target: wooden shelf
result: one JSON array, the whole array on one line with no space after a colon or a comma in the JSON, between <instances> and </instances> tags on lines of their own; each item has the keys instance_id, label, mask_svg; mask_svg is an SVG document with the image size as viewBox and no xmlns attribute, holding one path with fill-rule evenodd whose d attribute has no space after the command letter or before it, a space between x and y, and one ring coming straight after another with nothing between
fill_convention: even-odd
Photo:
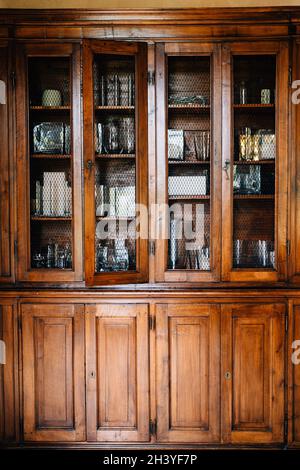
<instances>
[{"instance_id":1,"label":"wooden shelf","mask_svg":"<svg viewBox=\"0 0 300 470\"><path fill-rule=\"evenodd\" d=\"M233 107L235 109L246 110L250 109L263 110L271 110L275 109L275 104L266 104L258 103L256 104L234 104Z\"/></svg>"},{"instance_id":2,"label":"wooden shelf","mask_svg":"<svg viewBox=\"0 0 300 470\"><path fill-rule=\"evenodd\" d=\"M253 161L255 160L247 161L241 161L243 160L235 161L232 163L235 165L260 165L275 164L276 159L268 159L266 160L261 160Z\"/></svg>"},{"instance_id":3,"label":"wooden shelf","mask_svg":"<svg viewBox=\"0 0 300 470\"><path fill-rule=\"evenodd\" d=\"M71 106L30 106L30 110L33 111L67 111L71 110Z\"/></svg>"},{"instance_id":4,"label":"wooden shelf","mask_svg":"<svg viewBox=\"0 0 300 470\"><path fill-rule=\"evenodd\" d=\"M73 217L69 216L31 216L31 220L34 221L71 221Z\"/></svg>"},{"instance_id":5,"label":"wooden shelf","mask_svg":"<svg viewBox=\"0 0 300 470\"><path fill-rule=\"evenodd\" d=\"M135 216L97 216L96 214L96 220L114 221L119 221L117 220L124 221L131 221L135 219Z\"/></svg>"},{"instance_id":6,"label":"wooden shelf","mask_svg":"<svg viewBox=\"0 0 300 470\"><path fill-rule=\"evenodd\" d=\"M171 165L210 165L210 160L205 161L201 161L195 160L196 161L174 160L168 160L168 164Z\"/></svg>"},{"instance_id":7,"label":"wooden shelf","mask_svg":"<svg viewBox=\"0 0 300 470\"><path fill-rule=\"evenodd\" d=\"M95 157L95 158L101 160L101 159L105 160L114 159L134 159L136 158L135 154L97 154L96 152Z\"/></svg>"},{"instance_id":8,"label":"wooden shelf","mask_svg":"<svg viewBox=\"0 0 300 470\"><path fill-rule=\"evenodd\" d=\"M135 110L135 106L95 106L95 110L98 111L133 111Z\"/></svg>"},{"instance_id":9,"label":"wooden shelf","mask_svg":"<svg viewBox=\"0 0 300 470\"><path fill-rule=\"evenodd\" d=\"M32 154L31 153L30 158L37 159L70 159L71 157L71 155L69 154Z\"/></svg>"},{"instance_id":10,"label":"wooden shelf","mask_svg":"<svg viewBox=\"0 0 300 470\"><path fill-rule=\"evenodd\" d=\"M235 194L234 197L235 200L246 200L253 199L251 200L266 199L271 200L275 198L275 196L274 195L266 194L267 195L261 194L247 194L243 195Z\"/></svg>"},{"instance_id":11,"label":"wooden shelf","mask_svg":"<svg viewBox=\"0 0 300 470\"><path fill-rule=\"evenodd\" d=\"M170 196L169 194L168 199L171 200L209 200L211 196L207 195L176 195Z\"/></svg>"},{"instance_id":12,"label":"wooden shelf","mask_svg":"<svg viewBox=\"0 0 300 470\"><path fill-rule=\"evenodd\" d=\"M188 104L171 104L167 106L170 111L173 110L179 111L181 110L204 111L210 111L210 105L189 104Z\"/></svg>"}]
</instances>

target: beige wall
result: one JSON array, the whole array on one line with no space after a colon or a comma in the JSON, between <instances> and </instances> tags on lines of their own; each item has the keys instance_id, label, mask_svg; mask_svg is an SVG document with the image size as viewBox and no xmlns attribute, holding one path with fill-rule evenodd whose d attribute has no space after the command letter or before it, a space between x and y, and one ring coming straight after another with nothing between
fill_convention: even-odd
<instances>
[{"instance_id":1,"label":"beige wall","mask_svg":"<svg viewBox=\"0 0 300 470\"><path fill-rule=\"evenodd\" d=\"M243 0L245 1L230 0L146 0L76 0L0 0L0 8L74 8L109 9L120 8L174 8L197 7L218 7L275 6L300 6L300 0Z\"/></svg>"}]
</instances>

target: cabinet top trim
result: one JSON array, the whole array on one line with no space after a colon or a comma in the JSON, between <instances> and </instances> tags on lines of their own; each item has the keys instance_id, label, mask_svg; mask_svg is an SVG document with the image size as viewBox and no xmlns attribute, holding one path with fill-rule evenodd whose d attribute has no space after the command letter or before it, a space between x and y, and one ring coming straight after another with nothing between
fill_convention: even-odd
<instances>
[{"instance_id":1,"label":"cabinet top trim","mask_svg":"<svg viewBox=\"0 0 300 470\"><path fill-rule=\"evenodd\" d=\"M166 24L170 23L193 24L230 24L239 22L244 23L280 23L286 24L292 22L300 22L300 7L259 7L255 8L204 8L170 9L126 9L104 10L80 9L4 9L0 11L0 20L1 24L29 24L33 25L38 23L49 24L56 22L60 24L79 24L92 23L95 25L101 23L131 24L137 22L141 24Z\"/></svg>"}]
</instances>

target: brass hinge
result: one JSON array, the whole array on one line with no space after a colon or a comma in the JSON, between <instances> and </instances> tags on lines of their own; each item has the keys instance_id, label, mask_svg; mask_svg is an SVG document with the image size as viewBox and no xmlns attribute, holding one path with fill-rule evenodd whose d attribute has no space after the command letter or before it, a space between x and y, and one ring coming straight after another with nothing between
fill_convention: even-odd
<instances>
[{"instance_id":1,"label":"brass hinge","mask_svg":"<svg viewBox=\"0 0 300 470\"><path fill-rule=\"evenodd\" d=\"M16 84L16 75L14 71L12 72L11 73L11 81L13 89L15 88Z\"/></svg>"},{"instance_id":2,"label":"brass hinge","mask_svg":"<svg viewBox=\"0 0 300 470\"><path fill-rule=\"evenodd\" d=\"M156 326L156 320L155 316L151 315L149 317L149 329L151 330L155 330Z\"/></svg>"},{"instance_id":3,"label":"brass hinge","mask_svg":"<svg viewBox=\"0 0 300 470\"><path fill-rule=\"evenodd\" d=\"M157 429L157 424L156 420L150 420L149 427L149 431L150 435L156 435Z\"/></svg>"},{"instance_id":4,"label":"brass hinge","mask_svg":"<svg viewBox=\"0 0 300 470\"><path fill-rule=\"evenodd\" d=\"M149 254L151 255L155 255L156 249L156 245L155 241L149 241Z\"/></svg>"},{"instance_id":5,"label":"brass hinge","mask_svg":"<svg viewBox=\"0 0 300 470\"><path fill-rule=\"evenodd\" d=\"M148 71L147 78L148 76L148 84L150 85L154 85L155 83L155 71Z\"/></svg>"},{"instance_id":6,"label":"brass hinge","mask_svg":"<svg viewBox=\"0 0 300 470\"><path fill-rule=\"evenodd\" d=\"M292 66L289 66L289 80L288 78L289 82L289 87L293 86L292 85Z\"/></svg>"},{"instance_id":7,"label":"brass hinge","mask_svg":"<svg viewBox=\"0 0 300 470\"><path fill-rule=\"evenodd\" d=\"M290 256L290 240L286 240L286 248L287 256Z\"/></svg>"}]
</instances>

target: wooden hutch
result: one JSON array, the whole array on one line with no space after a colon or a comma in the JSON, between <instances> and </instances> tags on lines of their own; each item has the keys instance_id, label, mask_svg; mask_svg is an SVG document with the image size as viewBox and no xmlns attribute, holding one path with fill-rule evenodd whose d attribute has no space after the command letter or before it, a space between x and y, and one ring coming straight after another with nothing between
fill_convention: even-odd
<instances>
[{"instance_id":1,"label":"wooden hutch","mask_svg":"<svg viewBox=\"0 0 300 470\"><path fill-rule=\"evenodd\" d=\"M6 347L6 362L0 366L0 437L4 446L35 446L135 448L188 448L239 446L296 447L300 445L300 373L294 341L300 339L300 113L298 94L300 75L300 8L284 8L90 11L86 10L1 10L0 15L0 229L0 336ZM189 211L190 228L196 235L196 244L190 243L191 236L176 237L183 211ZM108 230L106 240L100 236L107 225L116 229L117 238ZM167 227L169 237L155 236ZM136 213L137 203L149 211ZM168 221L164 208L173 208ZM119 234L121 224L128 237Z\"/></svg>"}]
</instances>

